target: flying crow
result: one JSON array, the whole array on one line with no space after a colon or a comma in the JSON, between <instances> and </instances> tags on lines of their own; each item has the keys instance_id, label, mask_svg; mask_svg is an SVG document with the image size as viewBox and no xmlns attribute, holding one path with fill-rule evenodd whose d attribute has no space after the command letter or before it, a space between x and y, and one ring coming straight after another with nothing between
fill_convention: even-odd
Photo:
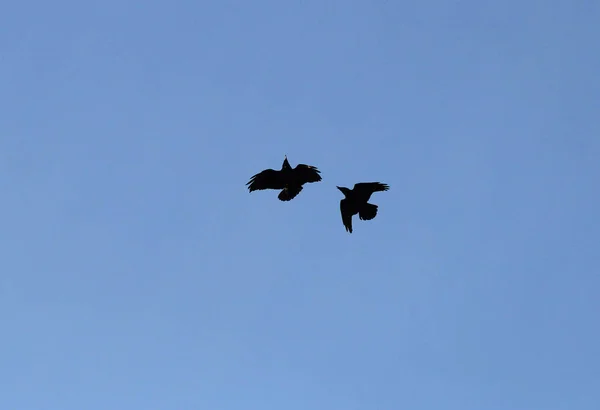
<instances>
[{"instance_id":1,"label":"flying crow","mask_svg":"<svg viewBox=\"0 0 600 410\"><path fill-rule=\"evenodd\" d=\"M347 232L352 233L352 217L358 213L361 220L372 220L377 214L378 206L373 204L367 203L374 192L388 191L389 185L378 182L364 182L355 184L352 190L345 187L336 187L344 194L345 198L340 201L340 209L343 223Z\"/></svg>"},{"instance_id":2,"label":"flying crow","mask_svg":"<svg viewBox=\"0 0 600 410\"><path fill-rule=\"evenodd\" d=\"M289 201L298 195L303 189L302 184L321 181L320 171L316 167L299 163L295 168L291 168L286 155L281 170L267 169L251 177L250 181L246 184L250 192L257 190L272 189L281 190L277 198L282 201Z\"/></svg>"}]
</instances>

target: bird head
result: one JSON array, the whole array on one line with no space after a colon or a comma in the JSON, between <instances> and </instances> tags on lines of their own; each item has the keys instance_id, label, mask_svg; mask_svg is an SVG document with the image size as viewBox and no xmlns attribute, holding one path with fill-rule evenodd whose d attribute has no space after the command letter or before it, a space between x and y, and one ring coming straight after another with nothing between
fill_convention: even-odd
<instances>
[{"instance_id":1,"label":"bird head","mask_svg":"<svg viewBox=\"0 0 600 410\"><path fill-rule=\"evenodd\" d=\"M282 165L282 169L291 169L291 167L287 159L287 155L286 154Z\"/></svg>"},{"instance_id":2,"label":"bird head","mask_svg":"<svg viewBox=\"0 0 600 410\"><path fill-rule=\"evenodd\" d=\"M336 186L337 190L338 188L346 197L350 192L351 190L345 187Z\"/></svg>"}]
</instances>

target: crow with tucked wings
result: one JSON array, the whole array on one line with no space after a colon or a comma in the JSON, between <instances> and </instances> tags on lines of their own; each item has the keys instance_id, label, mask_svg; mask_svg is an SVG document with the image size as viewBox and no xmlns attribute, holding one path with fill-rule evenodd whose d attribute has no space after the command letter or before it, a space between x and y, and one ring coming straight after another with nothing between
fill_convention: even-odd
<instances>
[{"instance_id":1,"label":"crow with tucked wings","mask_svg":"<svg viewBox=\"0 0 600 410\"><path fill-rule=\"evenodd\" d=\"M249 191L270 189L281 190L277 198L282 201L289 201L297 196L302 190L304 184L309 183L318 182L322 180L319 170L313 166L303 164L299 164L294 168L291 167L285 155L281 170L266 169L254 175L247 184Z\"/></svg>"},{"instance_id":2,"label":"crow with tucked wings","mask_svg":"<svg viewBox=\"0 0 600 410\"><path fill-rule=\"evenodd\" d=\"M374 192L389 191L389 185L378 182L364 182L362 183L356 183L352 189L336 186L344 194L345 198L340 201L340 209L343 223L347 232L352 233L352 217L358 213L360 220L372 220L377 214L378 206L368 202L371 196Z\"/></svg>"}]
</instances>

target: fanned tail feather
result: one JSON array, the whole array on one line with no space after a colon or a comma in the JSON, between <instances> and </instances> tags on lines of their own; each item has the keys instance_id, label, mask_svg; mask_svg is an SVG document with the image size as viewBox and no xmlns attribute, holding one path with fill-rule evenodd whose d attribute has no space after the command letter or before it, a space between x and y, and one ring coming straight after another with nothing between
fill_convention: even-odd
<instances>
[{"instance_id":1,"label":"fanned tail feather","mask_svg":"<svg viewBox=\"0 0 600 410\"><path fill-rule=\"evenodd\" d=\"M302 191L303 187L299 185L297 186L289 186L285 188L279 193L278 198L279 200L284 201L289 201L294 198Z\"/></svg>"},{"instance_id":2,"label":"fanned tail feather","mask_svg":"<svg viewBox=\"0 0 600 410\"><path fill-rule=\"evenodd\" d=\"M377 215L378 207L377 205L367 203L363 205L359 211L359 218L362 220L372 220Z\"/></svg>"}]
</instances>

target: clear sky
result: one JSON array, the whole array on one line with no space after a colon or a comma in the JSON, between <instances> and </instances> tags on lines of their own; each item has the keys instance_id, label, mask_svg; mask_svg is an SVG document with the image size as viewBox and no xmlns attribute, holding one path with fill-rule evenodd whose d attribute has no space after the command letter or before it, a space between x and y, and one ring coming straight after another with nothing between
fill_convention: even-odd
<instances>
[{"instance_id":1,"label":"clear sky","mask_svg":"<svg viewBox=\"0 0 600 410\"><path fill-rule=\"evenodd\" d=\"M249 410L497 410L597 410L600 406L600 46L600 1L396 1L389 0L217 1L39 1L6 2L0 8L0 407L4 410ZM324 181L310 185L292 202L278 202L275 190L249 193L244 184L262 168L279 168L286 153L291 163L316 165ZM338 185L350 187L361 180L389 183L390 191L372 195L380 214L370 222L354 220L354 234L347 234L340 218Z\"/></svg>"}]
</instances>

